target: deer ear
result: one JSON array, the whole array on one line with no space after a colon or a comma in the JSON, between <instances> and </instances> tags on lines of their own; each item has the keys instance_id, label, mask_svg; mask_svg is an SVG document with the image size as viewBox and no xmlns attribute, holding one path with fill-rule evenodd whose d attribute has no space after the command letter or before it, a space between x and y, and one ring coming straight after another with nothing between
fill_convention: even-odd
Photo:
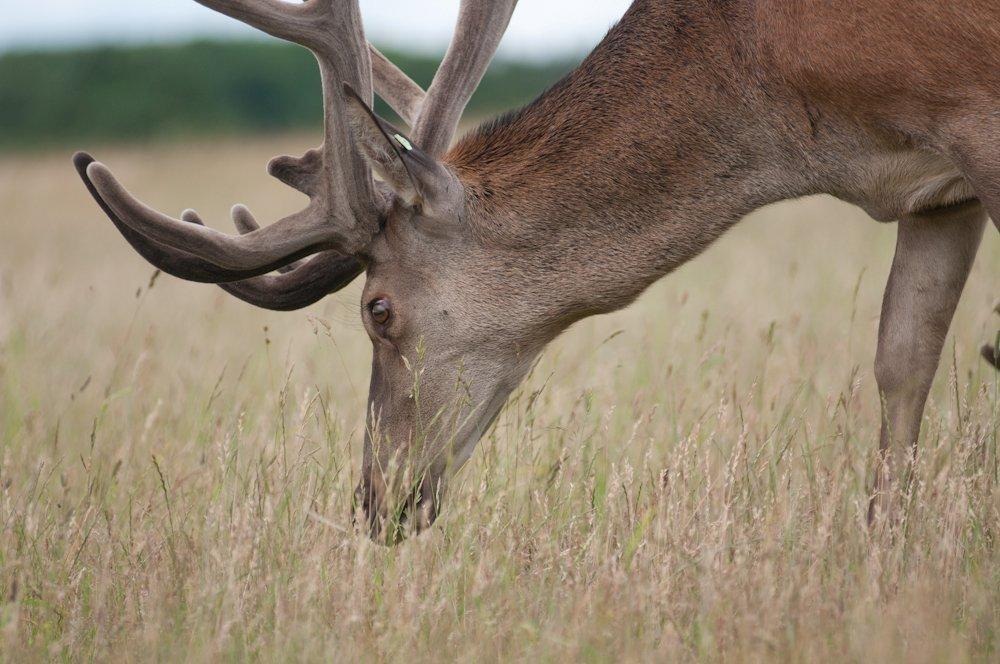
<instances>
[{"instance_id":1,"label":"deer ear","mask_svg":"<svg viewBox=\"0 0 1000 664\"><path fill-rule=\"evenodd\" d=\"M440 163L422 150L392 125L376 115L351 87L344 83L347 118L356 148L378 177L391 187L394 192L409 205L420 206L428 210L441 210L453 197L459 186L456 178Z\"/></svg>"}]
</instances>

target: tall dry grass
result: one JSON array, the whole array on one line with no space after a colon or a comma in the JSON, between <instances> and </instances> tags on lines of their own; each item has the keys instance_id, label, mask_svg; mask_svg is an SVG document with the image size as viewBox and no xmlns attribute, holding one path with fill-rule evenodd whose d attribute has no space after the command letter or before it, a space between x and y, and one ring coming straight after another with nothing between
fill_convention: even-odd
<instances>
[{"instance_id":1,"label":"tall dry grass","mask_svg":"<svg viewBox=\"0 0 1000 664\"><path fill-rule=\"evenodd\" d=\"M994 331L989 316L1000 274L1000 238L989 232L958 313L927 412L917 479L894 537L871 537L864 524L866 479L879 424L871 367L880 296L891 258L894 232L841 203L817 199L762 211L622 313L585 321L554 344L460 477L432 531L395 549L380 548L351 530L348 507L359 464L369 345L357 319L357 285L303 313L275 314L254 310L212 288L152 275L87 198L64 154L0 159L0 648L6 661L47 660L503 660L996 661L1000 647L998 377L977 359L976 347ZM168 211L193 206L219 226L230 203L243 200L267 220L299 203L261 172L267 156L309 144L308 136L101 152L138 195Z\"/></svg>"}]
</instances>

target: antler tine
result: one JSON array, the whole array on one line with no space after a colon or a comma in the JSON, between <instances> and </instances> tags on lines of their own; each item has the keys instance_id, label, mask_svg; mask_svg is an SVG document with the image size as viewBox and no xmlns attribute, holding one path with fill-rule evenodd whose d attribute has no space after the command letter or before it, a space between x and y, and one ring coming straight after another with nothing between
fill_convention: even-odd
<instances>
[{"instance_id":1,"label":"antler tine","mask_svg":"<svg viewBox=\"0 0 1000 664\"><path fill-rule=\"evenodd\" d=\"M413 132L413 138L425 152L437 156L446 151L454 135L466 105L483 77L509 24L517 0L462 0L454 36L446 54L429 88Z\"/></svg>"},{"instance_id":2,"label":"antler tine","mask_svg":"<svg viewBox=\"0 0 1000 664\"><path fill-rule=\"evenodd\" d=\"M233 205L231 212L231 216L235 226L241 235L245 235L259 230L260 226L255 217L247 207L241 204ZM181 219L189 222L204 225L197 213L192 210L187 210L182 214ZM284 273L292 271L301 265L303 261L295 261L277 269L278 273Z\"/></svg>"},{"instance_id":3,"label":"antler tine","mask_svg":"<svg viewBox=\"0 0 1000 664\"><path fill-rule=\"evenodd\" d=\"M195 0L200 4L257 28L273 36L298 43L314 49L323 49L327 35L321 24L323 6L323 0L315 0L301 4L291 4L274 0ZM370 54L375 87L379 95L412 127L425 95L424 90L369 43L368 47Z\"/></svg>"},{"instance_id":4,"label":"antler tine","mask_svg":"<svg viewBox=\"0 0 1000 664\"><path fill-rule=\"evenodd\" d=\"M313 51L319 64L324 98L324 144L301 158L283 157L272 161L270 173L308 195L311 203L303 210L266 227L233 237L198 224L190 224L155 211L133 197L102 163L88 163L81 174L106 211L110 210L119 223L160 245L218 267L223 275L267 272L314 252L331 249L351 255L361 252L377 230L379 209L369 168L353 146L345 119L344 82L371 100L371 65L368 44L364 37L357 0L309 0L303 4L291 4L274 0L198 0L201 4L231 16L274 35L303 44Z\"/></svg>"},{"instance_id":5,"label":"antler tine","mask_svg":"<svg viewBox=\"0 0 1000 664\"><path fill-rule=\"evenodd\" d=\"M306 261L299 267L287 273L276 275L265 275L241 281L217 284L225 291L243 301L260 308L276 311L294 311L314 304L329 294L340 290L349 284L363 271L364 267L356 258L328 250L316 255Z\"/></svg>"},{"instance_id":6,"label":"antler tine","mask_svg":"<svg viewBox=\"0 0 1000 664\"><path fill-rule=\"evenodd\" d=\"M328 294L341 289L352 281L363 269L362 263L355 258L328 251L279 269L280 276L264 275L233 282L219 283L220 288L239 299L258 307L278 311L293 311L312 305ZM233 219L241 233L250 232L259 227L252 215L245 207L237 205L233 210ZM204 225L200 217L194 210L186 210L182 215L183 220L191 224ZM148 257L150 247L146 246L139 252ZM169 273L171 265L160 268ZM143 243L152 244L144 238L140 238Z\"/></svg>"},{"instance_id":7,"label":"antler tine","mask_svg":"<svg viewBox=\"0 0 1000 664\"><path fill-rule=\"evenodd\" d=\"M308 39L318 37L318 27L315 13L312 6L316 3L294 4L273 0L195 0L199 4L247 24L273 36L290 41L301 43Z\"/></svg>"},{"instance_id":8,"label":"antler tine","mask_svg":"<svg viewBox=\"0 0 1000 664\"><path fill-rule=\"evenodd\" d=\"M372 61L372 68L374 87L379 96L408 124L412 127L415 123L425 99L425 93L421 87L412 80L384 55L373 46L369 44L369 48Z\"/></svg>"}]
</instances>

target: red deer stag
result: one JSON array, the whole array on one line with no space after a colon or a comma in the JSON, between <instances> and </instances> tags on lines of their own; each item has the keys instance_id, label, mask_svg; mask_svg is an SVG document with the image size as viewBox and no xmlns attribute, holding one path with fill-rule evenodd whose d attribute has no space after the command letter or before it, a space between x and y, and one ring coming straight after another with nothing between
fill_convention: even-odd
<instances>
[{"instance_id":1,"label":"red deer stag","mask_svg":"<svg viewBox=\"0 0 1000 664\"><path fill-rule=\"evenodd\" d=\"M490 63L517 0L462 0L454 39L426 93L365 42L357 0L196 0L207 7L309 49L319 62L325 105L325 142L299 158L279 157L269 162L269 174L310 197L306 208L262 229L240 205L232 209L238 236L207 228L193 211L172 219L140 203L101 164L81 152L74 164L95 199L130 244L157 268L183 279L214 283L252 305L279 310L304 308L366 273L360 314L374 347L362 477L357 496L373 534L395 540L402 520L421 530L435 520L449 475L463 463L546 344L577 320L625 307L657 279L691 259L753 209L778 201L824 192L858 205L879 221L899 221L897 249L884 299L875 369L884 409L871 513L891 510L892 490L906 474L942 345L987 222L987 213L1000 220L1000 150L1000 6L994 0L926 1L901 5L883 0L637 0L582 65L527 107L487 123L451 146L460 115ZM372 87L412 128L407 134L371 114ZM421 362L419 398L413 398L414 366Z\"/></svg>"}]
</instances>

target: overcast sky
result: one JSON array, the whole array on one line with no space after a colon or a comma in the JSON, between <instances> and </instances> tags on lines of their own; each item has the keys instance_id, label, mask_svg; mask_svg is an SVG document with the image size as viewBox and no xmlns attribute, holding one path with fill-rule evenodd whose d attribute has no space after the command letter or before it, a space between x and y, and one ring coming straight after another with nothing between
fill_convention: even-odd
<instances>
[{"instance_id":1,"label":"overcast sky","mask_svg":"<svg viewBox=\"0 0 1000 664\"><path fill-rule=\"evenodd\" d=\"M251 30L232 20L218 15L189 0L0 0L0 50L38 46L183 40L195 37L248 35ZM513 57L543 57L588 51L606 31L624 12L631 0L520 0L502 47L502 54ZM457 12L458 0L360 0L368 34L372 41L427 51L443 50L450 36Z\"/></svg>"}]
</instances>

